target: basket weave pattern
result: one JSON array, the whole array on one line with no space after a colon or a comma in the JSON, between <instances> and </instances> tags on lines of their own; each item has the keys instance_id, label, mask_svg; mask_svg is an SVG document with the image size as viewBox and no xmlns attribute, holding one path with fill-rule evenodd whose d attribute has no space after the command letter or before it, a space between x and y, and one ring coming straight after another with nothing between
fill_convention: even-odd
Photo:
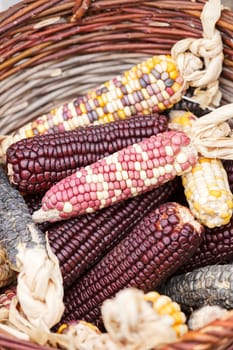
<instances>
[{"instance_id":1,"label":"basket weave pattern","mask_svg":"<svg viewBox=\"0 0 233 350\"><path fill-rule=\"evenodd\" d=\"M188 37L200 37L202 32L200 16L204 1L191 2L186 0L176 1L167 0L146 2L141 0L131 1L120 0L114 1L99 0L91 2L82 17L75 22L71 22L74 12L74 1L63 0L57 1L53 0L48 3L46 0L35 1L25 0L0 15L0 126L1 134L6 134L28 121L47 112L65 101L72 99L143 60L147 56L159 54L168 54L175 41ZM218 24L218 28L222 33L225 54L223 73L221 79L221 89L223 93L223 102L231 102L231 95L233 76L233 47L231 35L233 28L231 11L224 10ZM76 11L76 14L82 7L83 1Z\"/></svg>"},{"instance_id":2,"label":"basket weave pattern","mask_svg":"<svg viewBox=\"0 0 233 350\"><path fill-rule=\"evenodd\" d=\"M137 0L83 0L78 1L64 0L23 0L0 15L0 134L8 134L20 126L66 101L71 100L79 95L122 72L149 56L159 54L169 54L171 48L177 41L187 37L199 38L202 32L200 16L205 0L190 1L186 0L153 0L149 1ZM220 349L228 350L233 349L233 315L231 311L226 318L215 322L199 331L188 332L179 343L164 346L163 350ZM221 32L224 45L224 63L222 75L220 81L223 95L222 104L232 102L233 80L233 11L226 9L218 22L217 29ZM48 349L48 348L9 339L6 335L0 334L0 349Z\"/></svg>"}]
</instances>

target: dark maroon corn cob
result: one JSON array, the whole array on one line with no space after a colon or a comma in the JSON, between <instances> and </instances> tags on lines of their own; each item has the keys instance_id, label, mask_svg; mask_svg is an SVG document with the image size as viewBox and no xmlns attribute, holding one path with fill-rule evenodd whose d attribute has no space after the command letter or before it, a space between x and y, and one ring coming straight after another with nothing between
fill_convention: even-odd
<instances>
[{"instance_id":1,"label":"dark maroon corn cob","mask_svg":"<svg viewBox=\"0 0 233 350\"><path fill-rule=\"evenodd\" d=\"M79 280L75 282L65 294L64 302L66 307L63 317L62 322L66 322L73 319L83 319L91 322L97 325L101 324L100 307L104 300L113 296L120 290L126 287L135 287L147 292L152 290L173 273L192 255L201 242L203 232L203 228L193 217L188 208L182 206L176 203L169 202L162 205L148 214L134 227L132 231Z\"/></svg>"},{"instance_id":2,"label":"dark maroon corn cob","mask_svg":"<svg viewBox=\"0 0 233 350\"><path fill-rule=\"evenodd\" d=\"M159 288L160 293L170 296L173 300L180 304L184 310L196 309L204 305L219 305L228 309L233 309L233 295L232 291L233 281L233 264L225 264L223 265L210 265L193 270L193 271L171 277L162 285Z\"/></svg>"},{"instance_id":3,"label":"dark maroon corn cob","mask_svg":"<svg viewBox=\"0 0 233 350\"><path fill-rule=\"evenodd\" d=\"M77 168L82 167L95 162L99 159L104 157L134 143L137 143L150 136L166 131L168 126L167 118L163 115L154 114L146 116L140 116L101 125L92 125L88 127L83 127L76 130L53 134L39 135L34 137L21 140L11 145L7 151L6 158L9 180L21 191L27 193L43 192L48 189L55 183L74 172Z\"/></svg>"},{"instance_id":4,"label":"dark maroon corn cob","mask_svg":"<svg viewBox=\"0 0 233 350\"><path fill-rule=\"evenodd\" d=\"M188 111L192 112L195 116L200 117L210 112L211 110L207 108L202 108L199 103L198 103L193 100L192 99L193 94L195 89L193 88L189 88L187 92L186 90L185 96L182 99L172 106L172 110L179 110ZM171 109L167 111L169 112Z\"/></svg>"},{"instance_id":5,"label":"dark maroon corn cob","mask_svg":"<svg viewBox=\"0 0 233 350\"><path fill-rule=\"evenodd\" d=\"M170 197L177 189L178 181L174 180L169 182L162 186L150 192L91 214L73 218L68 220L56 223L47 229L49 241L53 251L58 258L60 265L63 278L64 287L67 288L77 279L99 260L122 239L126 236L139 221L144 216L161 204L167 201Z\"/></svg>"},{"instance_id":6,"label":"dark maroon corn cob","mask_svg":"<svg viewBox=\"0 0 233 350\"><path fill-rule=\"evenodd\" d=\"M232 217L229 223L220 227L211 228L205 227L205 231L204 233L202 242L194 254L179 270L179 272L186 272L194 270L196 268L217 264L229 262L233 262L233 219Z\"/></svg>"},{"instance_id":7,"label":"dark maroon corn cob","mask_svg":"<svg viewBox=\"0 0 233 350\"><path fill-rule=\"evenodd\" d=\"M223 160L223 165L227 173L229 184L231 190L233 193L233 160Z\"/></svg>"}]
</instances>

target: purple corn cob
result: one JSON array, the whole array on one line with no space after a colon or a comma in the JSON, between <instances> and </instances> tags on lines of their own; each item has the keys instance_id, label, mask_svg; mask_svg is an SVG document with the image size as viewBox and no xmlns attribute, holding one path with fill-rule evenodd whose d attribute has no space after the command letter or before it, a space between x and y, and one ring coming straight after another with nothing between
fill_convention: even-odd
<instances>
[{"instance_id":1,"label":"purple corn cob","mask_svg":"<svg viewBox=\"0 0 233 350\"><path fill-rule=\"evenodd\" d=\"M197 249L193 256L179 269L179 272L186 272L191 271L197 268L203 267L208 265L212 265L229 262L233 262L233 219L232 217L229 223L220 227L211 228L205 227L205 231L203 237L202 243Z\"/></svg>"},{"instance_id":2,"label":"purple corn cob","mask_svg":"<svg viewBox=\"0 0 233 350\"><path fill-rule=\"evenodd\" d=\"M44 135L40 135L30 138L23 139L11 145L7 151L7 159L8 175L11 183L20 191L26 193L31 193L44 192L48 189L55 183L75 172L77 168L82 167L95 162L99 159L104 157L132 144L142 141L143 139L167 130L168 124L167 118L163 115L154 114L146 116L139 116L124 120L109 123L101 125L94 125L87 127L83 127L73 131Z\"/></svg>"},{"instance_id":3,"label":"purple corn cob","mask_svg":"<svg viewBox=\"0 0 233 350\"><path fill-rule=\"evenodd\" d=\"M83 274L128 234L137 223L147 214L161 204L167 201L177 188L178 182L175 179L162 186L149 192L115 205L91 214L85 215L60 222L54 224L46 230L48 234L49 241L53 251L58 259L63 277L63 281L65 289L68 287Z\"/></svg>"},{"instance_id":4,"label":"purple corn cob","mask_svg":"<svg viewBox=\"0 0 233 350\"><path fill-rule=\"evenodd\" d=\"M147 292L152 290L173 273L192 255L199 245L201 241L203 232L203 228L193 217L189 209L178 204L170 202L162 205L148 214L134 227L132 231L79 280L75 282L65 294L64 300L66 308L61 322L65 323L73 319L83 319L98 325L100 321L100 307L104 300L113 296L121 289L127 287L135 287Z\"/></svg>"}]
</instances>

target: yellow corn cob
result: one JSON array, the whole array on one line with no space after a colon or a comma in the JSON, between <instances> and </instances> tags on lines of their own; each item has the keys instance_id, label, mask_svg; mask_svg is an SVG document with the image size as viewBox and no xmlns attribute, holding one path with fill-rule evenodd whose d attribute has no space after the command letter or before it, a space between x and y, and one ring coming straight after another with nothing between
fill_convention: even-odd
<instances>
[{"instance_id":1,"label":"yellow corn cob","mask_svg":"<svg viewBox=\"0 0 233 350\"><path fill-rule=\"evenodd\" d=\"M182 176L182 181L184 188L184 192L191 211L196 218L204 225L211 228L227 224L231 220L233 205L233 197L230 189L226 172L220 159L212 159L203 157L199 157L198 161L191 170ZM192 123L196 118L191 112L177 111L170 114L171 118L171 122L170 126L173 128L178 128L186 132L188 132L191 128Z\"/></svg>"},{"instance_id":2,"label":"yellow corn cob","mask_svg":"<svg viewBox=\"0 0 233 350\"><path fill-rule=\"evenodd\" d=\"M148 59L134 66L129 70L111 80L88 92L83 96L79 97L72 102L66 103L18 129L13 134L2 140L2 151L3 155L10 144L24 138L32 137L39 134L52 133L73 130L81 126L85 126L91 124L100 124L122 119L136 115L144 115L164 110L170 107L181 99L184 88L184 81L178 70L176 63L169 55L159 55Z\"/></svg>"},{"instance_id":3,"label":"yellow corn cob","mask_svg":"<svg viewBox=\"0 0 233 350\"><path fill-rule=\"evenodd\" d=\"M147 293L144 295L144 299L149 302L150 302L153 309L160 315L167 315L171 316L174 321L172 327L175 331L178 338L185 334L188 330L188 327L185 322L186 322L186 317L184 313L182 312L180 307L178 303L174 302L170 297L163 295L161 295L157 292L154 291Z\"/></svg>"}]
</instances>

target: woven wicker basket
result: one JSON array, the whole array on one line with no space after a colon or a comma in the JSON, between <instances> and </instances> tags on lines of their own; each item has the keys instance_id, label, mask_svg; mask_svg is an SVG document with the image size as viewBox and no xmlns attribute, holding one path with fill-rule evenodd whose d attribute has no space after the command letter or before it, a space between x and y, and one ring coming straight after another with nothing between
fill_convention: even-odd
<instances>
[{"instance_id":1,"label":"woven wicker basket","mask_svg":"<svg viewBox=\"0 0 233 350\"><path fill-rule=\"evenodd\" d=\"M205 0L153 0L149 1L139 0L81 0L23 0L0 15L0 134L8 134L20 126L66 101L72 99L123 71L129 68L134 64L149 56L159 54L168 54L173 44L179 40L188 37L200 37L202 33L200 16ZM198 331L188 332L179 343L168 345L162 349L184 350L195 349L233 349L233 313L230 312L226 318L214 322L210 325ZM220 81L222 94L222 104L233 102L233 11L225 8L217 25L222 35L224 46L224 66ZM25 342L18 342L4 334L0 334L0 349L49 349Z\"/></svg>"}]
</instances>

